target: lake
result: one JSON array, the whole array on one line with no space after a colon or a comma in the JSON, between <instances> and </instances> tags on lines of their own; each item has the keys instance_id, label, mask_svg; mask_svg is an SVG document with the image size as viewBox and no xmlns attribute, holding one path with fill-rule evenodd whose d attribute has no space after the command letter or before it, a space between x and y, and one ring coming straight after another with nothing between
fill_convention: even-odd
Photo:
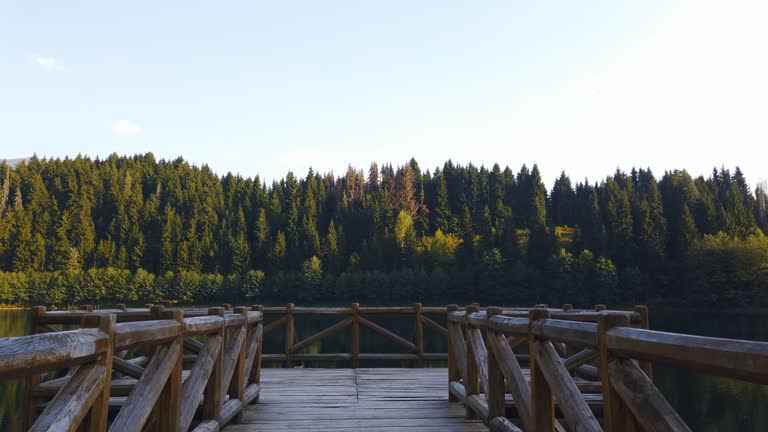
<instances>
[{"instance_id":1,"label":"lake","mask_svg":"<svg viewBox=\"0 0 768 432\"><path fill-rule=\"evenodd\" d=\"M672 405L682 416L693 430L706 432L725 431L768 431L768 387L734 380L713 377L656 364L654 368L654 381ZM768 341L768 321L764 317L691 311L664 311L651 309L651 329L708 336ZM7 381L0 384L0 431L14 432L20 430L24 388L21 381ZM23 335L27 330L27 312L16 310L0 310L0 337ZM385 339L361 329L361 352L399 352L398 348ZM297 317L296 328L300 338L310 335L337 321L332 317ZM412 321L401 317L384 317L373 319L403 337L409 338L412 330ZM348 332L342 332L323 342L322 352L348 352ZM445 339L425 329L425 352L446 352L447 346ZM265 353L279 352L283 347L282 332L278 331L270 335L265 342ZM309 350L320 353L321 345L317 344ZM340 368L349 364L338 364Z\"/></svg>"}]
</instances>

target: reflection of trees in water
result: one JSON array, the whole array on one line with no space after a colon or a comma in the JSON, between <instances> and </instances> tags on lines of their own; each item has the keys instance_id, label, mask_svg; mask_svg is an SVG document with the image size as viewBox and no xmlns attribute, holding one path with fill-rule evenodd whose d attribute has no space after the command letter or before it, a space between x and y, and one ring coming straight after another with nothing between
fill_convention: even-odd
<instances>
[{"instance_id":1,"label":"reflection of trees in water","mask_svg":"<svg viewBox=\"0 0 768 432\"><path fill-rule=\"evenodd\" d=\"M22 417L23 401L25 386L23 381L19 380L13 380L0 382L0 430L9 432L20 431L22 428ZM23 310L0 310L0 337L18 336L26 334L27 330L27 311Z\"/></svg>"},{"instance_id":2,"label":"reflection of trees in water","mask_svg":"<svg viewBox=\"0 0 768 432\"><path fill-rule=\"evenodd\" d=\"M706 432L743 431L768 431L768 387L736 380L726 379L656 364L654 368L654 381L668 400L693 430ZM733 314L716 314L704 312L652 310L651 327L658 330L709 336L764 341L768 340L768 325L764 317Z\"/></svg>"},{"instance_id":3,"label":"reflection of trees in water","mask_svg":"<svg viewBox=\"0 0 768 432\"><path fill-rule=\"evenodd\" d=\"M768 431L768 387L740 381L705 375L684 370L657 365L654 369L654 381L671 404L680 414L692 430L708 432L725 431Z\"/></svg>"}]
</instances>

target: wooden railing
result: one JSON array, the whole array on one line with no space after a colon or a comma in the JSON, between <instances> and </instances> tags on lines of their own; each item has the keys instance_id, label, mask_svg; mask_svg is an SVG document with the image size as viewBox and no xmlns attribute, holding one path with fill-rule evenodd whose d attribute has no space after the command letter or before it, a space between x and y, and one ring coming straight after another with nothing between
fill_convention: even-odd
<instances>
[{"instance_id":1,"label":"wooden railing","mask_svg":"<svg viewBox=\"0 0 768 432\"><path fill-rule=\"evenodd\" d=\"M575 310L568 305L563 308L504 309L490 306L483 311L475 304L460 312L456 306L449 306L449 398L465 402L468 417L482 419L494 431L519 431L518 425L527 431L686 431L690 429L653 384L651 362L658 362L709 374L768 385L768 343L675 334L649 330L647 308L640 306L631 311L608 311L599 306L597 311ZM528 355L516 354L514 349L528 347Z\"/></svg>"},{"instance_id":2,"label":"wooden railing","mask_svg":"<svg viewBox=\"0 0 768 432\"><path fill-rule=\"evenodd\" d=\"M297 362L314 361L350 361L353 367L358 367L361 361L367 360L408 361L411 365L419 367L428 361L446 361L448 357L447 352L432 353L424 351L424 331L425 327L443 337L447 337L449 331L439 322L446 314L446 307L423 307L419 302L410 307L361 307L356 303L347 308L295 307L292 303L282 307L264 307L265 317L276 316L274 320L264 325L264 338L282 328L284 332L285 348L282 353L265 353L262 360L266 362L280 362L286 367L293 367ZM402 349L402 353L388 353L360 352L360 327L369 329ZM347 352L302 353L302 351L319 342L347 329L352 333ZM300 338L296 330L296 319L302 317L319 317L321 316L335 316L340 318L337 322L311 335ZM409 340L373 321L370 316L386 316L384 315L404 317L413 321L412 336Z\"/></svg>"},{"instance_id":3,"label":"wooden railing","mask_svg":"<svg viewBox=\"0 0 768 432\"><path fill-rule=\"evenodd\" d=\"M43 307L34 307L32 313L32 336L0 339L0 379L27 377L30 387L25 413L29 430L38 431L58 430L115 431L187 431L194 425L194 431L212 431L231 421L240 422L244 406L258 399L260 388L262 316L261 307L217 307L206 309L167 309L150 305L143 309L118 309L94 311L89 305L79 311L49 312ZM80 329L64 330L53 326L62 326Z\"/></svg>"}]
</instances>

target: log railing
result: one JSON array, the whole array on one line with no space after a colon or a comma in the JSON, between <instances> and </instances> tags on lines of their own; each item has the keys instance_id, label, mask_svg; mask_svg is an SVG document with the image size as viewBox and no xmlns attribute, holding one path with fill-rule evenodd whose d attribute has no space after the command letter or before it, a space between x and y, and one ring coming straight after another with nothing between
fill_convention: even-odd
<instances>
[{"instance_id":1,"label":"log railing","mask_svg":"<svg viewBox=\"0 0 768 432\"><path fill-rule=\"evenodd\" d=\"M675 334L649 330L647 308L640 306L631 311L608 311L602 306L595 311L575 310L567 305L562 309L534 308L526 310L489 307L482 312L476 304L461 311L454 305L448 307L449 351L449 398L465 403L468 417L481 419L495 431L601 431L685 431L690 429L653 384L651 362L662 363L719 376L768 385L768 343ZM528 355L516 354L514 349L528 348Z\"/></svg>"},{"instance_id":2,"label":"log railing","mask_svg":"<svg viewBox=\"0 0 768 432\"><path fill-rule=\"evenodd\" d=\"M48 312L41 306L32 310L32 336L0 339L0 379L27 377L30 389L25 413L29 430L144 431L213 431L231 421L241 422L244 407L258 399L260 388L262 317L262 307L217 307L206 309L166 309L162 306L147 305L144 309L115 309L95 311L86 305L80 311ZM81 328L67 331L56 327L63 326Z\"/></svg>"},{"instance_id":3,"label":"log railing","mask_svg":"<svg viewBox=\"0 0 768 432\"><path fill-rule=\"evenodd\" d=\"M407 361L414 366L423 366L426 361L446 361L449 355L444 352L434 353L424 352L424 335L425 327L444 338L449 333L436 316L446 316L446 307L423 307L419 302L410 307L362 307L356 303L349 307L320 308L316 307L297 307L292 304L281 307L264 307L264 317L275 316L276 318L264 326L263 334L265 338L281 329L284 331L285 349L279 353L267 353L263 355L263 362L280 362L286 367L294 366L297 362L312 361L350 361L353 367L358 367L361 361L372 360ZM400 353L360 352L360 330L364 327L402 349ZM342 331L347 331L351 333L349 348L346 352L303 353L302 351ZM312 334L301 337L297 333L296 320L305 317L319 317L321 316L334 316L339 318L337 322ZM386 316L384 315L401 317L413 321L412 336L409 340L373 321L372 316Z\"/></svg>"}]
</instances>

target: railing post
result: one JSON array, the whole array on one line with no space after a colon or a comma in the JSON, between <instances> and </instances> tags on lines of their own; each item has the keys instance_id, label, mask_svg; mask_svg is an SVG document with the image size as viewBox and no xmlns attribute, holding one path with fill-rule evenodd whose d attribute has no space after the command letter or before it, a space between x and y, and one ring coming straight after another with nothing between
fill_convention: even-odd
<instances>
[{"instance_id":1,"label":"railing post","mask_svg":"<svg viewBox=\"0 0 768 432\"><path fill-rule=\"evenodd\" d=\"M182 331L173 344L178 344L180 349L174 366L170 373L168 379L159 396L153 415L155 419L155 425L154 430L161 431L176 431L180 428L181 406L183 396L182 385L183 355L183 344L184 336ZM173 309L165 310L163 306L153 306L151 310L151 315L154 320L173 320L177 322L183 330L184 325L183 310L179 309Z\"/></svg>"},{"instance_id":2,"label":"railing post","mask_svg":"<svg viewBox=\"0 0 768 432\"><path fill-rule=\"evenodd\" d=\"M487 353L488 388L486 391L489 413L489 421L497 417L505 415L505 383L504 376L491 344L491 339L495 337L496 333L490 325L490 320L493 316L502 314L503 310L501 307L486 307L486 312L489 322L486 339Z\"/></svg>"},{"instance_id":3,"label":"railing post","mask_svg":"<svg viewBox=\"0 0 768 432\"><path fill-rule=\"evenodd\" d=\"M223 307L225 311L229 311L232 307L232 305L228 303L224 303L223 306Z\"/></svg>"},{"instance_id":4,"label":"railing post","mask_svg":"<svg viewBox=\"0 0 768 432\"><path fill-rule=\"evenodd\" d=\"M204 419L209 420L221 421L222 398L223 396L221 391L223 376L223 362L225 347L225 341L226 329L223 325L216 336L222 337L222 344L216 359L204 391L203 410ZM208 315L215 315L224 318L224 308L220 307L216 307L208 309ZM214 337L213 334L208 337Z\"/></svg>"},{"instance_id":5,"label":"railing post","mask_svg":"<svg viewBox=\"0 0 768 432\"><path fill-rule=\"evenodd\" d=\"M152 310L150 309L155 305L151 303L148 303L144 305L144 308Z\"/></svg>"},{"instance_id":6,"label":"railing post","mask_svg":"<svg viewBox=\"0 0 768 432\"><path fill-rule=\"evenodd\" d=\"M246 376L245 377L246 360L247 338L248 312L248 307L234 307L233 314L239 314L244 317L244 321L240 331L245 335L239 348L234 372L229 384L228 394L231 399L238 399L242 401L244 399ZM244 411L242 408L235 416L233 420L236 425L242 423L244 416Z\"/></svg>"},{"instance_id":7,"label":"railing post","mask_svg":"<svg viewBox=\"0 0 768 432\"><path fill-rule=\"evenodd\" d=\"M292 354L290 350L294 344L295 337L294 314L293 316L294 308L294 304L289 302L286 306L286 310L285 335L285 353L286 357L285 366L286 368L290 368L294 366L292 359Z\"/></svg>"},{"instance_id":8,"label":"railing post","mask_svg":"<svg viewBox=\"0 0 768 432\"><path fill-rule=\"evenodd\" d=\"M647 306L641 305L636 305L633 310L640 315L640 322L639 327L647 330L650 328L649 319L649 312ZM652 362L648 360L640 360L639 363L640 367L652 382L653 379L652 366Z\"/></svg>"},{"instance_id":9,"label":"railing post","mask_svg":"<svg viewBox=\"0 0 768 432\"><path fill-rule=\"evenodd\" d=\"M594 310L600 312L600 311L604 311L607 309L605 304L597 304L594 306Z\"/></svg>"},{"instance_id":10,"label":"railing post","mask_svg":"<svg viewBox=\"0 0 768 432\"><path fill-rule=\"evenodd\" d=\"M351 344L352 362L352 368L359 368L360 342L360 326L359 303L352 303L352 340Z\"/></svg>"},{"instance_id":11,"label":"railing post","mask_svg":"<svg viewBox=\"0 0 768 432\"><path fill-rule=\"evenodd\" d=\"M423 328L422 311L422 307L421 303L415 303L414 306L415 319L414 338L414 343L417 349L417 359L416 363L417 367L423 367L423 356L424 352L423 339Z\"/></svg>"},{"instance_id":12,"label":"railing post","mask_svg":"<svg viewBox=\"0 0 768 432\"><path fill-rule=\"evenodd\" d=\"M611 383L609 372L609 364L611 357L607 347L607 332L615 327L628 327L630 324L629 316L622 314L611 314L604 311L598 318L598 339L599 361L599 373L602 384L604 428L606 432L615 432L632 431L634 423L630 413Z\"/></svg>"},{"instance_id":13,"label":"railing post","mask_svg":"<svg viewBox=\"0 0 768 432\"><path fill-rule=\"evenodd\" d=\"M104 366L105 368L102 388L92 405L89 414L85 418L83 424L83 432L99 432L106 431L107 427L111 384L112 365L114 352L116 316L112 314L90 314L81 318L81 328L97 328L108 335L109 339L106 352L96 362Z\"/></svg>"},{"instance_id":14,"label":"railing post","mask_svg":"<svg viewBox=\"0 0 768 432\"><path fill-rule=\"evenodd\" d=\"M479 394L479 373L478 366L475 361L475 358L471 343L466 342L466 379L464 383L466 400L469 400L470 396ZM469 315L480 310L479 305L473 304L466 307L465 328L465 333L468 338L472 327L469 321ZM467 403L465 417L468 419L477 419L478 417L472 408Z\"/></svg>"},{"instance_id":15,"label":"railing post","mask_svg":"<svg viewBox=\"0 0 768 432\"><path fill-rule=\"evenodd\" d=\"M86 311L88 312L92 312L93 310L93 306L89 304L85 304L87 305L81 305L80 310Z\"/></svg>"},{"instance_id":16,"label":"railing post","mask_svg":"<svg viewBox=\"0 0 768 432\"><path fill-rule=\"evenodd\" d=\"M576 354L580 350L571 344L565 344L565 353L566 357L570 357ZM562 309L564 312L573 311L573 304L563 304ZM575 369L569 372L571 376L575 376Z\"/></svg>"},{"instance_id":17,"label":"railing post","mask_svg":"<svg viewBox=\"0 0 768 432\"><path fill-rule=\"evenodd\" d=\"M534 347L536 339L533 332L534 324L536 320L550 318L550 312L545 309L535 309L528 312L529 321L528 333L529 345L530 379L532 413L534 429L541 432L549 432L554 431L555 425L555 420L553 396L550 388L542 372L538 366Z\"/></svg>"},{"instance_id":18,"label":"railing post","mask_svg":"<svg viewBox=\"0 0 768 432\"><path fill-rule=\"evenodd\" d=\"M448 332L448 394L450 402L455 402L459 400L450 390L451 382L460 381L462 374L462 372L459 368L457 360L454 353L453 341L451 335L455 330L455 326L448 318L451 313L458 310L458 305L452 304L447 306L446 311L446 324Z\"/></svg>"},{"instance_id":19,"label":"railing post","mask_svg":"<svg viewBox=\"0 0 768 432\"><path fill-rule=\"evenodd\" d=\"M116 307L118 309L125 311L127 308L126 304L120 303L122 304L117 304Z\"/></svg>"},{"instance_id":20,"label":"railing post","mask_svg":"<svg viewBox=\"0 0 768 432\"><path fill-rule=\"evenodd\" d=\"M34 423L37 416L37 412L35 400L32 396L32 390L40 385L40 374L31 374L27 379L27 389L24 418L24 430L28 430ZM36 306L31 308L31 311L29 316L30 326L30 335L41 333L41 329L39 323L40 317L44 316L46 312L46 307L42 306Z\"/></svg>"},{"instance_id":21,"label":"railing post","mask_svg":"<svg viewBox=\"0 0 768 432\"><path fill-rule=\"evenodd\" d=\"M250 382L260 384L261 370L261 366L263 343L264 338L262 332L262 336L258 342L257 351L255 356L254 363L251 369L250 378ZM264 314L264 305L257 305L253 307L253 310L257 310L262 315L262 321L258 324L263 330Z\"/></svg>"}]
</instances>

